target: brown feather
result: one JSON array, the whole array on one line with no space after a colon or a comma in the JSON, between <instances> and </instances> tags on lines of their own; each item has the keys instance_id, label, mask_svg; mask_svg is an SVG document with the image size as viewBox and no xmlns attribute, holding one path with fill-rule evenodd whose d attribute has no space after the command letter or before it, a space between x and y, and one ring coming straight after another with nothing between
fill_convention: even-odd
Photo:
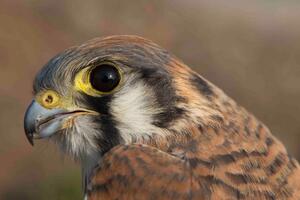
<instances>
[{"instance_id":1,"label":"brown feather","mask_svg":"<svg viewBox=\"0 0 300 200\"><path fill-rule=\"evenodd\" d=\"M285 147L271 134L268 128L243 108L238 105L218 88L197 74L173 56L165 67L172 76L177 95L182 97L187 101L178 103L178 106L188 108L189 112L185 117L177 119L170 125L176 134L167 136L167 141L160 138L152 138L152 140L139 141L138 144L120 145L112 149L104 155L99 167L95 170L88 188L88 196L90 200L103 199L196 199L202 200L243 199L273 200L278 199L300 199L300 170L298 162L287 154ZM138 42L144 48L153 47L158 48L156 45L140 39L131 39L130 42ZM197 87L196 80L207 85ZM107 45L116 41L109 39Z\"/></svg>"}]
</instances>

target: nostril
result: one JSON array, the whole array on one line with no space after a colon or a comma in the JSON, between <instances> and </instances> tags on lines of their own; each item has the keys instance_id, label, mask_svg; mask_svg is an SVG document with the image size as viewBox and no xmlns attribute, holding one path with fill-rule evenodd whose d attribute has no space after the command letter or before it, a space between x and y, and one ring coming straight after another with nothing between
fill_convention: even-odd
<instances>
[{"instance_id":1,"label":"nostril","mask_svg":"<svg viewBox=\"0 0 300 200\"><path fill-rule=\"evenodd\" d=\"M48 95L45 100L46 103L51 104L53 101L53 96L49 95Z\"/></svg>"},{"instance_id":2,"label":"nostril","mask_svg":"<svg viewBox=\"0 0 300 200\"><path fill-rule=\"evenodd\" d=\"M36 96L36 100L44 107L48 109L50 109L54 108L59 105L61 97L60 96L58 93L52 90L46 90L48 91L43 91Z\"/></svg>"}]
</instances>

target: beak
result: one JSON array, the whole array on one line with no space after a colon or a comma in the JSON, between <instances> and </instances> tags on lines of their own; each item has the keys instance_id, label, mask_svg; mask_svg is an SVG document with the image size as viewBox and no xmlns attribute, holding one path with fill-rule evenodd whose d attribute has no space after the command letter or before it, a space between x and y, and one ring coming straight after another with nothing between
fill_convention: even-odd
<instances>
[{"instance_id":1,"label":"beak","mask_svg":"<svg viewBox=\"0 0 300 200\"><path fill-rule=\"evenodd\" d=\"M49 137L57 132L62 129L67 114L70 114L70 112L66 112L66 110L62 109L47 109L43 107L38 103L34 100L33 100L27 110L25 114L24 121L24 127L26 136L31 145L33 145L34 144L33 139L44 138Z\"/></svg>"}]
</instances>

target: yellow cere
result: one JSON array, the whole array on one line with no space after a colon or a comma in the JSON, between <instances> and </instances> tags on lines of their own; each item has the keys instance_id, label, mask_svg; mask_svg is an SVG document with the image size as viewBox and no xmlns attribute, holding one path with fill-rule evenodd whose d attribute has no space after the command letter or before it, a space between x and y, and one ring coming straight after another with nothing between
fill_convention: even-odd
<instances>
[{"instance_id":1,"label":"yellow cere","mask_svg":"<svg viewBox=\"0 0 300 200\"><path fill-rule=\"evenodd\" d=\"M49 109L58 108L67 108L72 106L72 105L71 101L64 97L64 98L55 91L51 90L45 90L38 93L35 98L37 102L45 108Z\"/></svg>"},{"instance_id":2,"label":"yellow cere","mask_svg":"<svg viewBox=\"0 0 300 200\"><path fill-rule=\"evenodd\" d=\"M52 90L45 90L36 95L36 100L39 104L48 109L49 109L57 107L60 103L60 99L61 99L60 95L56 92Z\"/></svg>"}]
</instances>

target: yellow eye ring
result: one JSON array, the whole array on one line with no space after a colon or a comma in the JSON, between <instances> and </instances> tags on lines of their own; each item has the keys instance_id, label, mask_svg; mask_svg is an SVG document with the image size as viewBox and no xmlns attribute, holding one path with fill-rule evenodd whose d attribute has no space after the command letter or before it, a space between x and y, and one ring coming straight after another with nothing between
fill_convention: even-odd
<instances>
[{"instance_id":1,"label":"yellow eye ring","mask_svg":"<svg viewBox=\"0 0 300 200\"><path fill-rule=\"evenodd\" d=\"M76 91L81 91L91 96L99 96L113 93L118 87L119 89L120 84L122 81L122 73L121 69L114 64L109 62L105 62L89 67L87 67L78 72L78 73L75 77L74 83Z\"/></svg>"},{"instance_id":2,"label":"yellow eye ring","mask_svg":"<svg viewBox=\"0 0 300 200\"><path fill-rule=\"evenodd\" d=\"M39 104L48 109L51 109L57 107L60 103L60 99L61 99L60 95L56 92L52 90L41 91L36 97L36 100Z\"/></svg>"}]
</instances>

